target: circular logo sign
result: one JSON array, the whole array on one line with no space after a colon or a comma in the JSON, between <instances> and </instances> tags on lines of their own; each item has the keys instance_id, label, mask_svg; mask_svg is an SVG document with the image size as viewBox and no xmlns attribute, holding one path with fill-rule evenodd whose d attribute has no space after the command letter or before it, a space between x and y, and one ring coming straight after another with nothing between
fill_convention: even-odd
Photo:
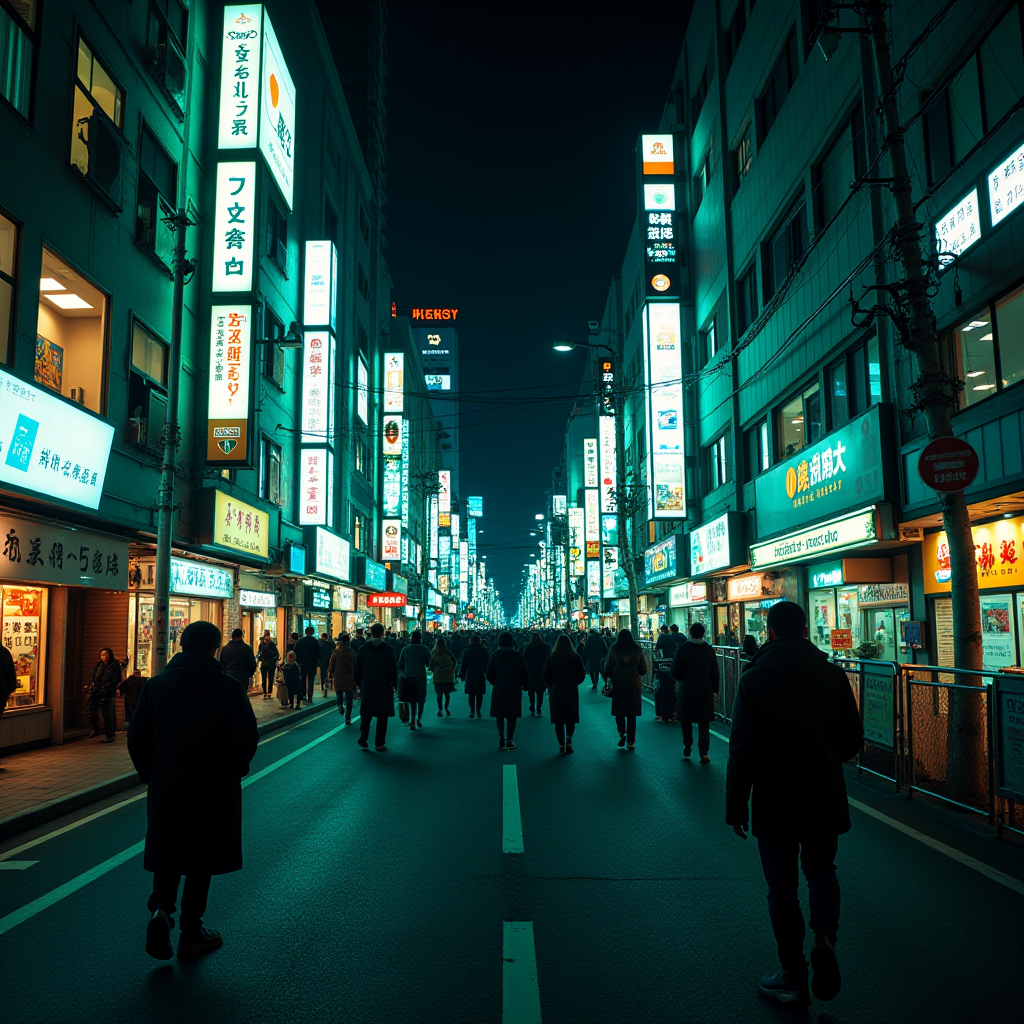
<instances>
[{"instance_id":1,"label":"circular logo sign","mask_svg":"<svg viewBox=\"0 0 1024 1024\"><path fill-rule=\"evenodd\" d=\"M946 436L934 439L922 450L918 464L919 474L926 485L939 492L955 492L965 490L975 479L979 471L979 456L969 443L957 437Z\"/></svg>"},{"instance_id":2,"label":"circular logo sign","mask_svg":"<svg viewBox=\"0 0 1024 1024\"><path fill-rule=\"evenodd\" d=\"M659 292L665 292L671 285L671 281L665 274L658 274L653 277L651 282L654 289Z\"/></svg>"},{"instance_id":3,"label":"circular logo sign","mask_svg":"<svg viewBox=\"0 0 1024 1024\"><path fill-rule=\"evenodd\" d=\"M797 483L797 476L795 468L790 467L787 471L785 484L788 497L792 499L796 493Z\"/></svg>"},{"instance_id":4,"label":"circular logo sign","mask_svg":"<svg viewBox=\"0 0 1024 1024\"><path fill-rule=\"evenodd\" d=\"M398 422L394 420L390 420L385 424L384 435L389 444L393 445L398 441L400 434L400 428Z\"/></svg>"}]
</instances>

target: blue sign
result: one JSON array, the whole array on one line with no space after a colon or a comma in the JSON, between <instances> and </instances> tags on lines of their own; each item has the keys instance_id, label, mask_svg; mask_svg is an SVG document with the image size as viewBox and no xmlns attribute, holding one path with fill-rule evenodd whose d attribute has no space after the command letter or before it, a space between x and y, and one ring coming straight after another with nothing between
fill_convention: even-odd
<instances>
[{"instance_id":1,"label":"blue sign","mask_svg":"<svg viewBox=\"0 0 1024 1024\"><path fill-rule=\"evenodd\" d=\"M363 561L364 570L363 575L363 584L369 588L376 591L382 591L386 589L387 571L384 566L364 556Z\"/></svg>"},{"instance_id":2,"label":"blue sign","mask_svg":"<svg viewBox=\"0 0 1024 1024\"><path fill-rule=\"evenodd\" d=\"M644 556L645 568L645 582L648 585L677 577L677 552L676 547L677 535L672 535L664 540L646 549Z\"/></svg>"},{"instance_id":3,"label":"blue sign","mask_svg":"<svg viewBox=\"0 0 1024 1024\"><path fill-rule=\"evenodd\" d=\"M482 496L471 496L467 498L467 508L469 516L474 517L482 517Z\"/></svg>"},{"instance_id":4,"label":"blue sign","mask_svg":"<svg viewBox=\"0 0 1024 1024\"><path fill-rule=\"evenodd\" d=\"M304 545L291 544L288 549L288 567L290 573L302 575L306 575L306 556L307 550Z\"/></svg>"}]
</instances>

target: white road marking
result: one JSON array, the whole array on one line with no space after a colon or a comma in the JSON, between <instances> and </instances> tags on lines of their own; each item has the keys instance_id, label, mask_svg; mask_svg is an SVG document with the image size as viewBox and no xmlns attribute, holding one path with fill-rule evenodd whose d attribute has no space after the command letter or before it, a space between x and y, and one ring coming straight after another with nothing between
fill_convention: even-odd
<instances>
[{"instance_id":1,"label":"white road marking","mask_svg":"<svg viewBox=\"0 0 1024 1024\"><path fill-rule=\"evenodd\" d=\"M0 919L0 936L63 899L69 896L143 852L145 844L144 839L83 873ZM274 771L346 728L344 723L309 742L261 771L244 779L241 784L244 788Z\"/></svg>"},{"instance_id":2,"label":"white road marking","mask_svg":"<svg viewBox=\"0 0 1024 1024\"><path fill-rule=\"evenodd\" d=\"M524 852L520 804L517 777L517 769L515 765L503 765L503 853L520 854Z\"/></svg>"},{"instance_id":3,"label":"white road marking","mask_svg":"<svg viewBox=\"0 0 1024 1024\"><path fill-rule=\"evenodd\" d=\"M32 860L7 860L0 863L0 870L24 870L40 862Z\"/></svg>"},{"instance_id":4,"label":"white road marking","mask_svg":"<svg viewBox=\"0 0 1024 1024\"><path fill-rule=\"evenodd\" d=\"M533 924L533 922L503 922L503 958L502 973L503 991L502 1024L542 1024Z\"/></svg>"}]
</instances>

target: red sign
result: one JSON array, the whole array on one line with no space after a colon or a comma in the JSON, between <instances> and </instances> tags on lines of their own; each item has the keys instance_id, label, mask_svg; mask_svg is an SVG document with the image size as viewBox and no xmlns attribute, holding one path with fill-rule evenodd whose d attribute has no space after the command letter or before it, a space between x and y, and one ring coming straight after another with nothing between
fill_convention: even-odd
<instances>
[{"instance_id":1,"label":"red sign","mask_svg":"<svg viewBox=\"0 0 1024 1024\"><path fill-rule=\"evenodd\" d=\"M403 594L391 592L379 592L367 596L367 607L382 607L389 608L404 607L407 603L407 597Z\"/></svg>"},{"instance_id":2,"label":"red sign","mask_svg":"<svg viewBox=\"0 0 1024 1024\"><path fill-rule=\"evenodd\" d=\"M852 629L832 629L830 635L830 642L832 650L848 650L853 648Z\"/></svg>"},{"instance_id":3,"label":"red sign","mask_svg":"<svg viewBox=\"0 0 1024 1024\"><path fill-rule=\"evenodd\" d=\"M957 492L966 489L975 479L979 471L979 456L970 444L960 438L947 436L934 439L921 452L918 465L919 474L926 485L939 492Z\"/></svg>"}]
</instances>

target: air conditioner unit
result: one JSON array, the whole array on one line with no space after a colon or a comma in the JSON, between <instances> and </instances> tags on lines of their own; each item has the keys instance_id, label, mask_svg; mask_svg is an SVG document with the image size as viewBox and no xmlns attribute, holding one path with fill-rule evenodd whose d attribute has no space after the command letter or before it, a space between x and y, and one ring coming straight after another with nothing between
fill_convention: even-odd
<instances>
[{"instance_id":1,"label":"air conditioner unit","mask_svg":"<svg viewBox=\"0 0 1024 1024\"><path fill-rule=\"evenodd\" d=\"M81 405L85 405L85 392L83 388L78 387L70 389L70 399L75 402Z\"/></svg>"},{"instance_id":2,"label":"air conditioner unit","mask_svg":"<svg viewBox=\"0 0 1024 1024\"><path fill-rule=\"evenodd\" d=\"M907 542L922 542L924 538L924 531L922 527L909 526L899 525L899 540Z\"/></svg>"}]
</instances>

